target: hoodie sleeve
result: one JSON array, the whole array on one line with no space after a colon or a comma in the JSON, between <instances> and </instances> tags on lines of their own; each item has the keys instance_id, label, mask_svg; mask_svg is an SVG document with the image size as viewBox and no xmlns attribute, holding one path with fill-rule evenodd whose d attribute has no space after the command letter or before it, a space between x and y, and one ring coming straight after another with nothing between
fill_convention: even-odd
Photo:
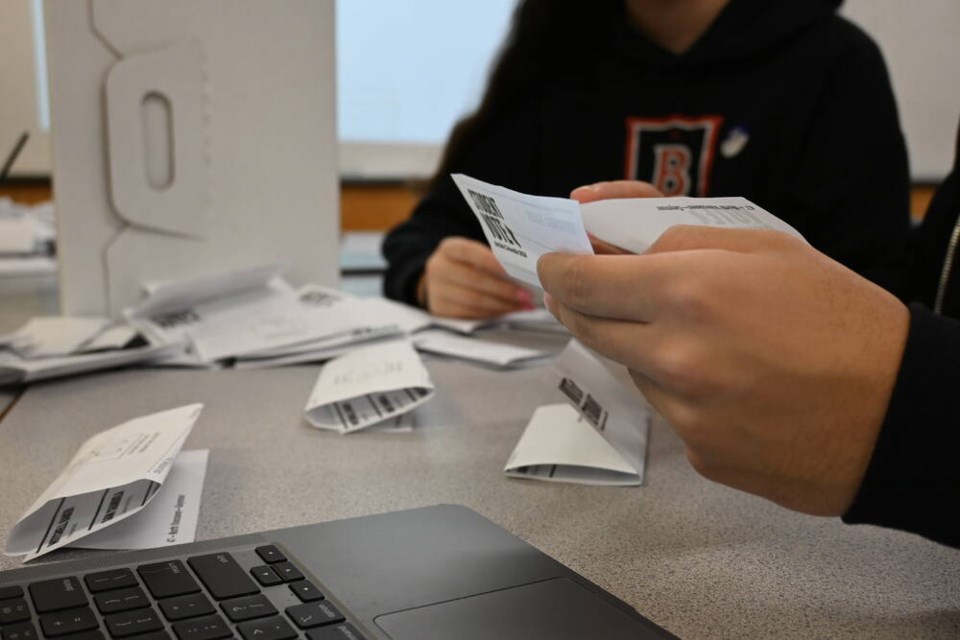
<instances>
[{"instance_id":1,"label":"hoodie sleeve","mask_svg":"<svg viewBox=\"0 0 960 640\"><path fill-rule=\"evenodd\" d=\"M386 297L417 306L416 289L427 260L444 238L455 235L486 243L478 222L448 174L434 180L431 189L415 208L410 218L390 231L384 241L383 252L388 264L384 279L384 293ZM451 162L450 172L464 173L484 181L522 191L535 193L538 189L539 163L537 152L538 124L536 101L531 100L470 135L471 140Z\"/></svg>"},{"instance_id":2,"label":"hoodie sleeve","mask_svg":"<svg viewBox=\"0 0 960 640\"><path fill-rule=\"evenodd\" d=\"M832 52L830 75L822 85L791 177L787 179L789 210L805 212L801 231L814 246L836 260L875 281L879 279L876 270L879 259L898 246L909 229L909 175L905 143L899 124L897 109L886 67L878 47L864 32L838 17L822 34L824 49Z\"/></svg>"},{"instance_id":3,"label":"hoodie sleeve","mask_svg":"<svg viewBox=\"0 0 960 640\"><path fill-rule=\"evenodd\" d=\"M854 503L842 519L848 523L872 524L905 530L954 547L960 547L960 471L957 456L960 451L960 402L957 398L957 385L960 380L960 322L937 315L919 305L910 305L911 322L903 359L884 423L866 474Z\"/></svg>"}]
</instances>

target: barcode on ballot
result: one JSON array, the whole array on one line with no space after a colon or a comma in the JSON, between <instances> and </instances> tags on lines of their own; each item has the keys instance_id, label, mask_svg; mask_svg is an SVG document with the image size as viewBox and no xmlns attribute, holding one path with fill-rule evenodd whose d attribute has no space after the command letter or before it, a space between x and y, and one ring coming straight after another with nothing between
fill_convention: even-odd
<instances>
[{"instance_id":1,"label":"barcode on ballot","mask_svg":"<svg viewBox=\"0 0 960 640\"><path fill-rule=\"evenodd\" d=\"M480 213L480 218L493 237L501 242L520 248L521 244L511 229L506 225L504 217L497 206L495 199L487 195L481 194L469 189L467 190L477 209Z\"/></svg>"},{"instance_id":2,"label":"barcode on ballot","mask_svg":"<svg viewBox=\"0 0 960 640\"><path fill-rule=\"evenodd\" d=\"M595 428L601 432L605 429L608 413L600 403L591 395L585 392L571 378L563 377L560 382L558 387L579 410L582 416Z\"/></svg>"}]
</instances>

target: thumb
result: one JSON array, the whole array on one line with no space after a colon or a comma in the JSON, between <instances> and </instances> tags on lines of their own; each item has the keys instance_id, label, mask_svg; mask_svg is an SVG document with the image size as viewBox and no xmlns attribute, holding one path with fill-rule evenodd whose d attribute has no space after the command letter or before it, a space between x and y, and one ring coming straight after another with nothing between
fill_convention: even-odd
<instances>
[{"instance_id":1,"label":"thumb","mask_svg":"<svg viewBox=\"0 0 960 640\"><path fill-rule=\"evenodd\" d=\"M782 232L765 229L725 228L702 225L677 225L666 229L645 253L659 253L708 249L716 249L744 253L756 253L767 250L783 250L804 244L800 240Z\"/></svg>"},{"instance_id":2,"label":"thumb","mask_svg":"<svg viewBox=\"0 0 960 640\"><path fill-rule=\"evenodd\" d=\"M586 203L600 200L615 199L657 197L665 196L649 183L633 180L617 180L596 183L579 187L571 191L570 198L582 203Z\"/></svg>"}]
</instances>

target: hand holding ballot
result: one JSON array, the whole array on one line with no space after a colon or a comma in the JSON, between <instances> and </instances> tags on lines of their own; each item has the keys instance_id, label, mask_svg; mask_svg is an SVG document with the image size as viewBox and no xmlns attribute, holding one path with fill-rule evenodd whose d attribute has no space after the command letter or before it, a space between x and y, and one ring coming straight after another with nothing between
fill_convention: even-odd
<instances>
[{"instance_id":1,"label":"hand holding ballot","mask_svg":"<svg viewBox=\"0 0 960 640\"><path fill-rule=\"evenodd\" d=\"M679 225L776 230L801 238L796 230L772 214L743 198L636 197L655 195L657 191L648 185L619 181L594 186L604 190L581 202L571 199L527 195L455 173L452 178L477 219L496 258L512 278L541 289L537 273L537 261L542 255L552 252L593 254L591 236L596 241L634 253L644 253L666 230Z\"/></svg>"},{"instance_id":2,"label":"hand holding ballot","mask_svg":"<svg viewBox=\"0 0 960 640\"><path fill-rule=\"evenodd\" d=\"M867 467L891 394L907 334L909 312L893 296L790 235L769 230L680 226L666 230L643 255L587 256L553 253L541 257L538 267L550 310L587 346L628 367L636 385L684 439L691 464L706 477L767 498L789 508L819 515L840 515L851 505Z\"/></svg>"}]
</instances>

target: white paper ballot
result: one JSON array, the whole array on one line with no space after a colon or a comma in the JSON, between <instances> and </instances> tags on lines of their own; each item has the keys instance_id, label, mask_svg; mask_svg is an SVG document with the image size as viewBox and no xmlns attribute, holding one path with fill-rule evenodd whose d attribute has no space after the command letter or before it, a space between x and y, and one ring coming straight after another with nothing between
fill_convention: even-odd
<instances>
[{"instance_id":1,"label":"white paper ballot","mask_svg":"<svg viewBox=\"0 0 960 640\"><path fill-rule=\"evenodd\" d=\"M145 346L78 354L66 356L30 359L23 358L12 352L0 349L0 386L10 384L18 384L117 367L153 362L167 356L171 356L183 349L181 344L149 344Z\"/></svg>"},{"instance_id":2,"label":"white paper ballot","mask_svg":"<svg viewBox=\"0 0 960 640\"><path fill-rule=\"evenodd\" d=\"M331 361L324 366L305 408L307 421L316 427L347 434L408 412L423 404L433 397L435 388L418 354L409 342L396 342L359 349Z\"/></svg>"},{"instance_id":3,"label":"white paper ballot","mask_svg":"<svg viewBox=\"0 0 960 640\"><path fill-rule=\"evenodd\" d=\"M642 484L642 468L640 473L573 408L567 404L555 404L538 407L508 460L504 470L508 476L562 482L596 485L628 486Z\"/></svg>"},{"instance_id":4,"label":"white paper ballot","mask_svg":"<svg viewBox=\"0 0 960 640\"><path fill-rule=\"evenodd\" d=\"M589 350L576 340L571 340L555 361L553 371L559 389L571 404L596 431L619 452L624 459L637 473L642 483L644 473L649 425L655 412L633 383L625 367L604 358Z\"/></svg>"},{"instance_id":5,"label":"white paper ballot","mask_svg":"<svg viewBox=\"0 0 960 640\"><path fill-rule=\"evenodd\" d=\"M786 233L802 239L801 234L788 224L760 207L741 197L711 197L707 198L674 197L670 198L638 198L605 200L588 203L580 206L585 229L599 239L633 253L643 253L669 228L678 225L687 225L749 229L767 229Z\"/></svg>"},{"instance_id":6,"label":"white paper ballot","mask_svg":"<svg viewBox=\"0 0 960 640\"><path fill-rule=\"evenodd\" d=\"M418 333L414 338L415 345L419 351L504 367L512 366L524 362L544 358L550 355L542 351L451 334L440 329Z\"/></svg>"},{"instance_id":7,"label":"white paper ballot","mask_svg":"<svg viewBox=\"0 0 960 640\"><path fill-rule=\"evenodd\" d=\"M111 526L99 530L72 543L71 547L94 549L129 550L155 548L194 541L198 521L203 485L207 467L209 449L181 451L174 461L164 482L151 501L139 512Z\"/></svg>"},{"instance_id":8,"label":"white paper ballot","mask_svg":"<svg viewBox=\"0 0 960 640\"><path fill-rule=\"evenodd\" d=\"M5 555L24 555L28 561L123 520L140 511L154 497L166 478L173 462L201 412L203 404L193 404L134 419L96 435L85 442L64 471L28 510L11 531L4 551Z\"/></svg>"},{"instance_id":9,"label":"white paper ballot","mask_svg":"<svg viewBox=\"0 0 960 640\"><path fill-rule=\"evenodd\" d=\"M593 250L582 222L579 203L571 199L531 196L480 181L462 174L453 174L452 178L478 220L494 254L510 276L541 289L536 270L537 261L542 254L557 251L592 254Z\"/></svg>"},{"instance_id":10,"label":"white paper ballot","mask_svg":"<svg viewBox=\"0 0 960 640\"><path fill-rule=\"evenodd\" d=\"M83 345L96 337L111 323L110 319L102 317L40 316L30 319L12 335L11 347L23 358L55 357L68 355L80 350Z\"/></svg>"},{"instance_id":11,"label":"white paper ballot","mask_svg":"<svg viewBox=\"0 0 960 640\"><path fill-rule=\"evenodd\" d=\"M776 230L802 238L796 230L772 214L743 198L636 198L598 201L581 205L572 199L527 195L461 175L456 173L452 177L480 224L495 256L510 276L541 289L535 265L540 256L548 252L593 253L587 232L608 243L635 253L642 253L670 227L683 224L733 228L756 228Z\"/></svg>"}]
</instances>

